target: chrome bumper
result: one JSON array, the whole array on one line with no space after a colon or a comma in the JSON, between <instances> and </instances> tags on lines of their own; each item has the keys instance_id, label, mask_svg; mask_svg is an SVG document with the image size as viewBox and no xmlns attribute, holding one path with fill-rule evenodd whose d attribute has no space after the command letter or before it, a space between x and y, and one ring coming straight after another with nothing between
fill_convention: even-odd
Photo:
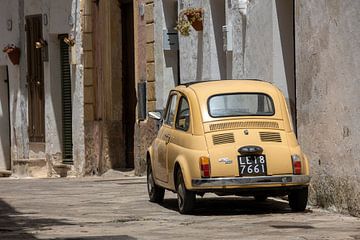
<instances>
[{"instance_id":1,"label":"chrome bumper","mask_svg":"<svg viewBox=\"0 0 360 240\"><path fill-rule=\"evenodd\" d=\"M217 187L238 186L242 186L271 185L275 184L284 185L289 184L304 185L310 183L310 176L304 175L278 175L274 176L266 176L244 177L240 177L218 178L212 178L192 179L192 187Z\"/></svg>"}]
</instances>

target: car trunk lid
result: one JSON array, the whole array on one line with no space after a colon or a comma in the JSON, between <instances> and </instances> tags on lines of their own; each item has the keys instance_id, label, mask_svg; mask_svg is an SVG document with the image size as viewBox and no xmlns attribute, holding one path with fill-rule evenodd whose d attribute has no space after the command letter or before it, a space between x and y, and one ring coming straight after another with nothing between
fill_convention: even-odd
<instances>
[{"instance_id":1,"label":"car trunk lid","mask_svg":"<svg viewBox=\"0 0 360 240\"><path fill-rule=\"evenodd\" d=\"M227 121L213 124L205 124L205 133L211 164L211 177L230 177L241 176L238 158L240 155L239 148L245 146L260 146L263 150L262 154L265 155L266 161L267 175L291 174L292 172L291 154L288 148L286 133L283 128L281 121L242 121L232 122Z\"/></svg>"}]
</instances>

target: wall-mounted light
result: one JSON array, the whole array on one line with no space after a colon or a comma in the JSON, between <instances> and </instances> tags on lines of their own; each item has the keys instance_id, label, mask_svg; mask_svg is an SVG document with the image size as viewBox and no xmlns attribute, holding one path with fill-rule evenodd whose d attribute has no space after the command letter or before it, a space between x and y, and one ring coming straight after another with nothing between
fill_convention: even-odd
<instances>
[{"instance_id":1,"label":"wall-mounted light","mask_svg":"<svg viewBox=\"0 0 360 240\"><path fill-rule=\"evenodd\" d=\"M44 39L40 38L39 40L35 42L35 47L38 49L46 47L48 45L46 41Z\"/></svg>"},{"instance_id":2,"label":"wall-mounted light","mask_svg":"<svg viewBox=\"0 0 360 240\"><path fill-rule=\"evenodd\" d=\"M71 47L75 45L75 41L73 37L71 36L67 37L64 37L64 40L63 40L67 45Z\"/></svg>"},{"instance_id":3,"label":"wall-mounted light","mask_svg":"<svg viewBox=\"0 0 360 240\"><path fill-rule=\"evenodd\" d=\"M12 21L13 20L9 19L7 21L7 29L8 31L12 31Z\"/></svg>"}]
</instances>

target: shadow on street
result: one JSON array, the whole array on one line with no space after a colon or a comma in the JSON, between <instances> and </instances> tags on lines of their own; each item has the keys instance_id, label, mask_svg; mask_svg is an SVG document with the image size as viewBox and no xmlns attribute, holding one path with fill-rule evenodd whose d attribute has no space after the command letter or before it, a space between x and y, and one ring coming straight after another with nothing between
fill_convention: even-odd
<instances>
[{"instance_id":1,"label":"shadow on street","mask_svg":"<svg viewBox=\"0 0 360 240\"><path fill-rule=\"evenodd\" d=\"M4 201L0 199L0 240L26 240L37 239L32 232L51 230L53 226L77 225L67 222L64 220L45 218L35 218L30 215L35 213L22 213L17 211L10 205ZM98 236L62 238L49 238L55 240L90 240L101 239L132 240L137 239L126 235L125 235L119 235L115 236Z\"/></svg>"},{"instance_id":2,"label":"shadow on street","mask_svg":"<svg viewBox=\"0 0 360 240\"><path fill-rule=\"evenodd\" d=\"M257 201L250 197L249 198L237 197L213 197L209 198L197 198L195 208L192 215L201 216L219 216L242 215L252 215L275 214L283 214L292 212L288 204L283 202L272 199L268 199L265 201ZM177 199L164 199L164 201L161 205L169 210L178 211ZM311 210L306 210L305 213L311 212Z\"/></svg>"}]
</instances>

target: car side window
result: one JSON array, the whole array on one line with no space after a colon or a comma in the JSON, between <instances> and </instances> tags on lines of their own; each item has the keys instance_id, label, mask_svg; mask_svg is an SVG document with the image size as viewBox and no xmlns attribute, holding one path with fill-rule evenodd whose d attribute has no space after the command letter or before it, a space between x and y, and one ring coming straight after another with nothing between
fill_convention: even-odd
<instances>
[{"instance_id":1,"label":"car side window","mask_svg":"<svg viewBox=\"0 0 360 240\"><path fill-rule=\"evenodd\" d=\"M175 119L174 121L176 111L177 95L175 94L173 95L171 95L169 100L167 106L166 114L164 119L164 123L167 125L173 126Z\"/></svg>"},{"instance_id":2,"label":"car side window","mask_svg":"<svg viewBox=\"0 0 360 240\"><path fill-rule=\"evenodd\" d=\"M186 98L184 97L183 96L180 100L180 101L177 114L176 124L175 125L177 129L181 130L186 131L189 129L190 123L190 113L189 104Z\"/></svg>"}]
</instances>

